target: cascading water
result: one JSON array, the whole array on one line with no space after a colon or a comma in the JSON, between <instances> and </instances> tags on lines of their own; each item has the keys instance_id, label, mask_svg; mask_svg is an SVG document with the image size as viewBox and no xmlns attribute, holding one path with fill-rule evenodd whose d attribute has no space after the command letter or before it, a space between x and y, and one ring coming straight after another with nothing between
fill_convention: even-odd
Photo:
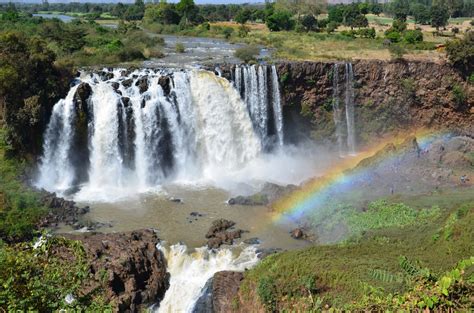
<instances>
[{"instance_id":1,"label":"cascading water","mask_svg":"<svg viewBox=\"0 0 474 313\"><path fill-rule=\"evenodd\" d=\"M355 111L354 105L353 72L352 63L346 63L344 67L344 87L341 91L339 79L339 64L335 63L333 69L333 117L335 125L335 131L339 153L341 156L347 153L352 154L356 154L355 125L355 121L354 117ZM343 92L344 98L344 108L341 108L340 102L341 92Z\"/></svg>"},{"instance_id":2,"label":"cascading water","mask_svg":"<svg viewBox=\"0 0 474 313\"><path fill-rule=\"evenodd\" d=\"M347 142L348 150L350 154L355 154L356 150L355 135L354 107L354 101L353 78L353 69L351 63L346 63L345 68L346 91L345 96L346 121L347 125Z\"/></svg>"},{"instance_id":3,"label":"cascading water","mask_svg":"<svg viewBox=\"0 0 474 313\"><path fill-rule=\"evenodd\" d=\"M254 129L260 137L264 149L268 151L276 147L281 147L283 144L283 121L280 97L278 76L275 66L269 67L263 65L236 66L234 76L234 85L241 95L247 106L248 111L252 119Z\"/></svg>"},{"instance_id":4,"label":"cascading water","mask_svg":"<svg viewBox=\"0 0 474 313\"><path fill-rule=\"evenodd\" d=\"M255 247L248 247L244 249L237 255L229 249L209 250L205 247L196 249L194 252L190 253L185 245L178 244L168 248L161 246L158 247L163 253L167 261L167 269L170 274L170 285L163 300L159 303L158 313L192 312L197 301L200 296L207 281L217 272L226 270L233 271L243 271L252 267L258 263L258 259Z\"/></svg>"},{"instance_id":5,"label":"cascading water","mask_svg":"<svg viewBox=\"0 0 474 313\"><path fill-rule=\"evenodd\" d=\"M90 89L90 94L82 101L87 103L87 115L79 105L78 84L71 89L66 99L59 101L54 107L52 117L45 134L44 149L37 186L61 193L74 187L81 190L74 196L78 200L106 200L148 190L170 180L187 181L213 179L217 176L241 167L259 156L262 149L268 149L272 144L283 145L283 126L276 68L254 67L242 67L241 83L247 87L240 92L245 95L246 103L242 100L237 90L225 79L206 71L167 71L137 70L131 73L120 69L91 74L83 73L79 81L80 90ZM81 149L86 152L80 155L86 165L80 171L75 166L73 152ZM80 147L71 139L76 133L81 135ZM78 178L81 171L88 173ZM82 119L75 118L80 112Z\"/></svg>"}]
</instances>

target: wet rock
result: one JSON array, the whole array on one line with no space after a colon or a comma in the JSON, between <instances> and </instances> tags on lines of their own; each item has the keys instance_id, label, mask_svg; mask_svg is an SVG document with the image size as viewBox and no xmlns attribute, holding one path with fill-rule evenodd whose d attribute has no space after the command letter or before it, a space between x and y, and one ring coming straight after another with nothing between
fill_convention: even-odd
<instances>
[{"instance_id":1,"label":"wet rock","mask_svg":"<svg viewBox=\"0 0 474 313\"><path fill-rule=\"evenodd\" d=\"M210 278L206 283L201 295L197 301L192 311L192 313L210 313L214 312L213 309L213 278Z\"/></svg>"},{"instance_id":2,"label":"wet rock","mask_svg":"<svg viewBox=\"0 0 474 313\"><path fill-rule=\"evenodd\" d=\"M297 228L293 230L290 233L292 238L297 239L302 239L306 237L305 233L304 233L303 229L299 228Z\"/></svg>"},{"instance_id":3,"label":"wet rock","mask_svg":"<svg viewBox=\"0 0 474 313\"><path fill-rule=\"evenodd\" d=\"M229 199L227 203L230 205L259 206L257 205L267 205L276 200L297 189L297 186L293 185L281 186L276 184L270 183L265 183L261 191L257 193L250 196L239 196Z\"/></svg>"},{"instance_id":4,"label":"wet rock","mask_svg":"<svg viewBox=\"0 0 474 313\"><path fill-rule=\"evenodd\" d=\"M130 98L128 97L121 97L121 101L124 106L124 107L128 108L130 105Z\"/></svg>"},{"instance_id":5,"label":"wet rock","mask_svg":"<svg viewBox=\"0 0 474 313\"><path fill-rule=\"evenodd\" d=\"M169 200L169 201L177 203L183 203L183 200L179 198L170 197Z\"/></svg>"},{"instance_id":6,"label":"wet rock","mask_svg":"<svg viewBox=\"0 0 474 313\"><path fill-rule=\"evenodd\" d=\"M261 193L250 196L238 196L234 198L231 198L226 202L230 205L237 205L252 206L267 205L269 202L267 196Z\"/></svg>"},{"instance_id":7,"label":"wet rock","mask_svg":"<svg viewBox=\"0 0 474 313\"><path fill-rule=\"evenodd\" d=\"M241 229L235 230L227 230L234 226L235 222L223 219L218 220L214 221L212 225L206 235L209 240L208 240L207 244L210 249L215 249L219 247L223 244L232 245L235 239L240 238L243 232Z\"/></svg>"},{"instance_id":8,"label":"wet rock","mask_svg":"<svg viewBox=\"0 0 474 313\"><path fill-rule=\"evenodd\" d=\"M143 93L147 91L148 89L148 77L146 76L142 76L144 77L140 77L135 84L135 85L139 87L140 94L141 93Z\"/></svg>"},{"instance_id":9,"label":"wet rock","mask_svg":"<svg viewBox=\"0 0 474 313\"><path fill-rule=\"evenodd\" d=\"M127 79L122 81L122 85L127 88L131 87L132 83L133 83L133 79Z\"/></svg>"},{"instance_id":10,"label":"wet rock","mask_svg":"<svg viewBox=\"0 0 474 313\"><path fill-rule=\"evenodd\" d=\"M216 234L220 232L224 231L234 226L235 222L229 220L223 219L214 220L211 226L206 235L206 239L207 238L215 237Z\"/></svg>"},{"instance_id":11,"label":"wet rock","mask_svg":"<svg viewBox=\"0 0 474 313\"><path fill-rule=\"evenodd\" d=\"M166 261L160 251L156 247L159 240L153 230L141 230L127 233L116 233L104 234L90 233L78 235L64 235L69 239L82 241L85 249L87 258L91 265L90 269L92 274L81 291L85 296L98 288L105 288L106 302L113 303L114 311L127 312L137 312L146 304L151 304L162 298L169 285L169 275L166 270Z\"/></svg>"},{"instance_id":12,"label":"wet rock","mask_svg":"<svg viewBox=\"0 0 474 313\"><path fill-rule=\"evenodd\" d=\"M120 85L118 82L112 82L111 85L113 88L113 89L117 91L119 89Z\"/></svg>"},{"instance_id":13,"label":"wet rock","mask_svg":"<svg viewBox=\"0 0 474 313\"><path fill-rule=\"evenodd\" d=\"M245 244L254 245L260 244L260 240L258 238L254 237L252 238L250 238L243 241Z\"/></svg>"},{"instance_id":14,"label":"wet rock","mask_svg":"<svg viewBox=\"0 0 474 313\"><path fill-rule=\"evenodd\" d=\"M270 255L284 251L280 248L266 248L264 249L259 249L256 251L258 259L263 259Z\"/></svg>"},{"instance_id":15,"label":"wet rock","mask_svg":"<svg viewBox=\"0 0 474 313\"><path fill-rule=\"evenodd\" d=\"M113 72L104 71L100 71L98 74L100 78L102 81L106 81L112 79L114 76Z\"/></svg>"},{"instance_id":16,"label":"wet rock","mask_svg":"<svg viewBox=\"0 0 474 313\"><path fill-rule=\"evenodd\" d=\"M165 96L169 96L171 88L171 78L168 76L161 76L158 81L158 83L162 88Z\"/></svg>"},{"instance_id":17,"label":"wet rock","mask_svg":"<svg viewBox=\"0 0 474 313\"><path fill-rule=\"evenodd\" d=\"M91 210L88 206L80 208L74 203L76 202L57 197L55 193L52 193L42 190L40 200L43 205L49 209L49 211L47 215L41 218L37 225L40 228L50 227L54 227L60 223L64 223L67 225L75 225L78 221L78 217L87 213Z\"/></svg>"},{"instance_id":18,"label":"wet rock","mask_svg":"<svg viewBox=\"0 0 474 313\"><path fill-rule=\"evenodd\" d=\"M204 215L198 212L192 212L191 211L190 216L195 217L200 217L204 216Z\"/></svg>"}]
</instances>

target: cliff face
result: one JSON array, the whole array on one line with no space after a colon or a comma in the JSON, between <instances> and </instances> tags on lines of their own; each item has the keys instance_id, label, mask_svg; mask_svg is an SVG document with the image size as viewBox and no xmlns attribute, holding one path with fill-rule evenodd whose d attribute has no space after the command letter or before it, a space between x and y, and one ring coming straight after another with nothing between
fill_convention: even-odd
<instances>
[{"instance_id":1,"label":"cliff face","mask_svg":"<svg viewBox=\"0 0 474 313\"><path fill-rule=\"evenodd\" d=\"M447 128L470 136L474 135L474 87L463 81L459 73L447 64L442 65L428 62L407 62L403 61L393 62L360 60L352 63L353 79L349 84L352 88L355 110L355 126L357 142L364 143L378 135L399 130L405 130L412 127ZM284 130L291 134L295 128L310 134L313 139L329 142L335 142L335 126L333 114L333 99L335 89L339 90L340 107L344 107L345 95L347 84L346 67L344 63L339 64L336 72L334 63L314 62L291 62L277 64L281 86L282 102L284 106L284 113L288 129Z\"/></svg>"}]
</instances>

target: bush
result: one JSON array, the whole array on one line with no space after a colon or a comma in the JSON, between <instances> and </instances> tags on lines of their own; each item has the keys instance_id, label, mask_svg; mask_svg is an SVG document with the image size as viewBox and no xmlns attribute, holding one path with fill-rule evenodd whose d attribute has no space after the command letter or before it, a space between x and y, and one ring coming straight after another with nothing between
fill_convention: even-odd
<instances>
[{"instance_id":1,"label":"bush","mask_svg":"<svg viewBox=\"0 0 474 313\"><path fill-rule=\"evenodd\" d=\"M466 76L473 72L474 68L474 32L470 31L465 34L463 39L456 39L448 42L446 46L446 52L448 57L452 64L466 75Z\"/></svg>"},{"instance_id":2,"label":"bush","mask_svg":"<svg viewBox=\"0 0 474 313\"><path fill-rule=\"evenodd\" d=\"M183 43L178 42L177 44L176 42L175 51L178 53L185 53L185 47Z\"/></svg>"},{"instance_id":3,"label":"bush","mask_svg":"<svg viewBox=\"0 0 474 313\"><path fill-rule=\"evenodd\" d=\"M234 31L235 30L231 27L224 27L222 30L222 32L225 38L228 39L231 37Z\"/></svg>"},{"instance_id":4,"label":"bush","mask_svg":"<svg viewBox=\"0 0 474 313\"><path fill-rule=\"evenodd\" d=\"M465 103L467 99L467 96L465 91L463 87L457 84L454 84L452 92L454 101L458 107L458 108L463 106Z\"/></svg>"},{"instance_id":5,"label":"bush","mask_svg":"<svg viewBox=\"0 0 474 313\"><path fill-rule=\"evenodd\" d=\"M256 47L258 46L250 45L252 46L246 46L239 48L235 51L234 56L238 58L247 63L251 61L256 61L258 56L260 52L260 48Z\"/></svg>"},{"instance_id":6,"label":"bush","mask_svg":"<svg viewBox=\"0 0 474 313\"><path fill-rule=\"evenodd\" d=\"M360 37L365 38L370 38L374 39L376 37L376 33L375 28L362 28L357 31L357 32Z\"/></svg>"},{"instance_id":7,"label":"bush","mask_svg":"<svg viewBox=\"0 0 474 313\"><path fill-rule=\"evenodd\" d=\"M397 60L403 59L404 54L406 54L406 50L405 49L402 45L398 44L391 44L388 49L393 58Z\"/></svg>"},{"instance_id":8,"label":"bush","mask_svg":"<svg viewBox=\"0 0 474 313\"><path fill-rule=\"evenodd\" d=\"M332 21L328 23L326 27L326 32L329 33L333 33L339 26L340 25L336 22Z\"/></svg>"},{"instance_id":9,"label":"bush","mask_svg":"<svg viewBox=\"0 0 474 313\"><path fill-rule=\"evenodd\" d=\"M402 37L400 32L396 31L390 31L385 34L385 37L391 41L389 42L396 43L400 42L400 41Z\"/></svg>"},{"instance_id":10,"label":"bush","mask_svg":"<svg viewBox=\"0 0 474 313\"><path fill-rule=\"evenodd\" d=\"M412 44L423 41L423 34L421 31L417 30L408 30L404 32L403 37L406 42Z\"/></svg>"}]
</instances>

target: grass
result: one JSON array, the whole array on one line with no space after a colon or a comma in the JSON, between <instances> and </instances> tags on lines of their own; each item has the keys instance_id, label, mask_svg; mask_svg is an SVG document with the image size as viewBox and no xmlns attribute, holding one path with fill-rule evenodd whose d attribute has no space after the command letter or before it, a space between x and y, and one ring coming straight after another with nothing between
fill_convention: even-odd
<instances>
[{"instance_id":1,"label":"grass","mask_svg":"<svg viewBox=\"0 0 474 313\"><path fill-rule=\"evenodd\" d=\"M433 275L440 276L446 271L451 269L462 259L474 256L474 230L472 226L474 219L474 202L467 202L461 205L450 205L441 208L418 210L403 204L396 204L385 202L374 202L366 212L351 213L347 215L350 227L363 236L340 244L316 246L308 249L281 253L267 258L252 270L248 271L242 289L243 299L255 290L262 302L267 304L267 308L279 310L303 310L318 309L314 304L342 309L356 306L374 290L380 291L383 296L391 293L400 294L409 290L411 285L404 281L383 281L373 272L392 273L400 276L400 256L423 267L429 268ZM424 203L429 202L429 197L421 197ZM444 236L447 231L450 235ZM467 273L472 276L472 271Z\"/></svg>"}]
</instances>

